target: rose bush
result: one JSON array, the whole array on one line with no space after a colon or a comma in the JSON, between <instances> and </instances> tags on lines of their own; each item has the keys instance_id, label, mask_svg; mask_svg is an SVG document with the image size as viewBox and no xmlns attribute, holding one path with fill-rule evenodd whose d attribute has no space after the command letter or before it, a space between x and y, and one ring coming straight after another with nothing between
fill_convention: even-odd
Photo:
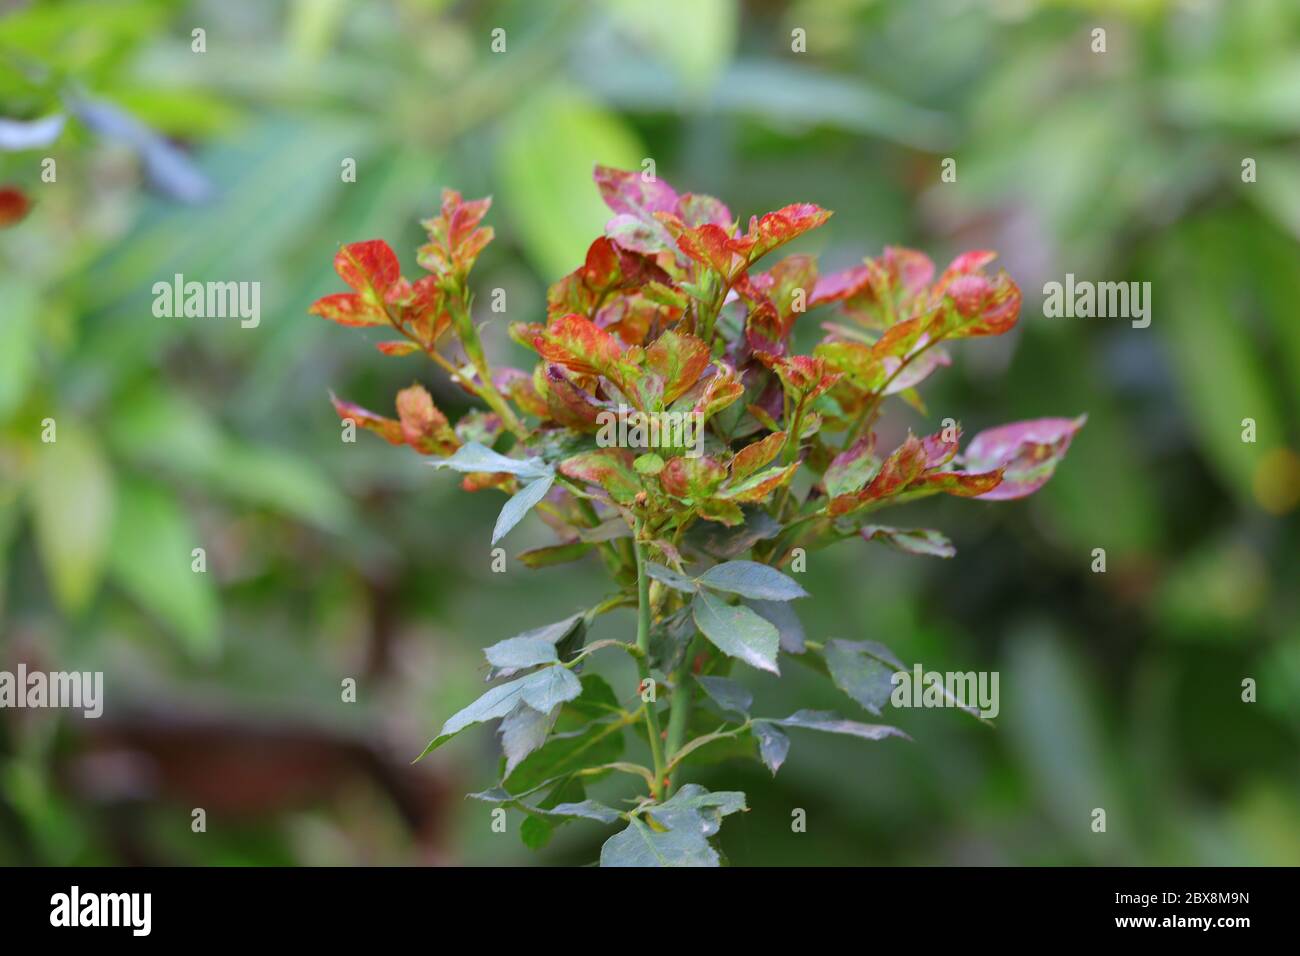
<instances>
[{"instance_id":1,"label":"rose bush","mask_svg":"<svg viewBox=\"0 0 1300 956\"><path fill-rule=\"evenodd\" d=\"M832 213L810 204L793 204L738 225L726 205L709 195L681 194L655 178L597 166L595 182L614 215L580 266L549 289L545 321L514 323L509 334L540 357L532 372L490 364L471 316L470 270L494 233L482 224L491 200L466 201L448 189L417 258L427 275L408 282L392 250L382 239L346 245L335 258L336 271L352 291L322 297L310 311L346 326L391 328L399 337L377 345L384 355L425 354L483 406L453 424L418 383L397 393L394 418L334 398L337 414L462 475L466 491L494 490L507 496L492 534L494 546L533 508L555 530L556 543L517 556L529 568L599 556L614 583L610 597L593 608L485 648L494 687L446 721L424 754L476 723L498 720L504 755L499 785L474 797L523 811L523 840L538 847L567 819L588 818L620 828L601 849L603 865L717 865L721 818L746 809L744 794L678 783L684 765L712 756L752 756L776 773L789 752L789 728L880 738L905 735L895 728L806 709L780 719L753 715L751 692L727 675L736 662L779 675L782 655L817 669L872 715L880 716L902 662L879 643L807 639L791 603L809 595L783 568L832 542L855 536L917 554L951 557L954 545L940 532L878 524L884 508L937 494L995 501L1025 497L1047 482L1085 418L1043 418L981 431L962 449L956 423L888 449L878 447L876 427L884 401L893 396L923 410L916 388L950 360L944 346L965 338L1003 334L1017 323L1022 293L1006 272L989 273L993 252L965 252L940 274L921 252L896 247L845 271L822 275L809 255L789 255L767 265L769 254L826 222ZM587 657L603 651L627 654L639 672L637 692L620 697L601 676L581 673ZM588 798L586 785L609 774L629 774L644 782L644 795L621 809ZM624 605L637 608L635 638L585 641L594 618ZM825 335L808 356L792 353L791 337L798 317L813 308L826 311ZM645 741L648 764L623 759L628 732Z\"/></svg>"}]
</instances>

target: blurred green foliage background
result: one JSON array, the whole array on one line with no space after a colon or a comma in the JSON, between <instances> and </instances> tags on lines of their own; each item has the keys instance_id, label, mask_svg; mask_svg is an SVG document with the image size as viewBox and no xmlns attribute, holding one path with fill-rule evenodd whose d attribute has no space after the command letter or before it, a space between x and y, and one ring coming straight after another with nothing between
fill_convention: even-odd
<instances>
[{"instance_id":1,"label":"blurred green foliage background","mask_svg":"<svg viewBox=\"0 0 1300 956\"><path fill-rule=\"evenodd\" d=\"M590 862L606 832L592 823L572 823L539 855L490 830L490 807L460 797L495 780L495 739L481 729L410 769L433 729L481 688L479 647L595 603L606 591L596 563L492 575L487 544L498 497L464 494L404 450L365 436L344 445L327 390L385 412L399 387L420 380L450 412L465 398L419 358L382 358L367 336L305 315L307 304L340 286L330 264L339 243L385 237L415 276L414 249L443 185L493 197L496 238L476 270L478 289L505 288L511 321L541 318L546 285L574 267L608 218L589 177L596 162L637 169L647 157L674 187L718 195L743 217L801 200L837 213L806 245L830 272L897 243L946 259L964 248L994 247L1027 296L1016 334L965 345L926 391L929 418L901 405L890 413L899 429L959 418L968 431L1019 418L1087 412L1090 420L1050 485L1034 499L999 506L948 499L911 506L906 519L946 530L960 553L945 563L854 542L812 556L799 609L810 637L875 638L930 669L1000 671L1003 706L996 731L945 710L890 713L914 744L800 736L776 780L755 763L704 769L700 783L748 791L752 812L725 828L722 845L737 864L1300 864L1300 541L1294 516L1300 489L1300 7L1290 0L678 0L585 2L9 0L0 4L0 117L69 116L52 146L0 151L0 179L34 200L27 219L0 232L0 665L105 671L107 702L100 722L53 711L0 713L0 863L233 863ZM1153 323L1042 317L1041 286L1069 272L1080 278L1152 282ZM179 272L188 280L260 281L262 323L154 317L151 286ZM798 667L780 680L747 672L762 714L854 706ZM512 554L550 539L532 518L510 540ZM484 333L495 355L513 354L498 316ZM602 620L596 638L633 626L622 611ZM790 832L794 807L808 811L807 833ZM192 833L192 808L207 809L207 833ZM940 182L943 158L956 159L957 182ZM1242 703L1242 679L1257 681L1258 702ZM202 546L209 570L191 571L191 548ZM346 677L357 679L357 703L340 701ZM44 419L57 421L57 443L40 442ZM493 29L505 29L506 53L490 52ZM1257 442L1242 442L1243 418L1256 420ZM1107 833L1090 828L1096 807L1107 810Z\"/></svg>"}]
</instances>

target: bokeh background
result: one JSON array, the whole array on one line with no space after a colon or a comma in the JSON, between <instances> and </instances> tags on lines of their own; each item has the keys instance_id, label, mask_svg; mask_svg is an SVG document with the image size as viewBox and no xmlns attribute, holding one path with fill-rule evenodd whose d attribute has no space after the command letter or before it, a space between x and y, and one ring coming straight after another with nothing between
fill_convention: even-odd
<instances>
[{"instance_id":1,"label":"bokeh background","mask_svg":"<svg viewBox=\"0 0 1300 956\"><path fill-rule=\"evenodd\" d=\"M55 711L0 711L0 863L581 863L595 859L605 829L577 821L538 854L490 828L489 806L461 798L494 782L496 740L481 727L413 768L409 763L444 718L482 690L481 646L587 607L607 592L597 564L490 573L488 538L499 497L465 494L410 453L367 436L344 445L327 390L384 411L399 387L421 380L449 410L464 402L431 365L379 356L369 335L306 315L313 298L341 288L329 265L340 242L385 237L415 275L414 250L443 185L493 197L497 240L479 262L478 289L506 288L510 320L540 318L547 284L573 268L607 217L589 177L596 161L636 169L647 156L676 188L718 194L743 216L807 200L837 213L801 247L842 268L893 243L923 248L941 263L965 248L992 246L1027 294L1019 330L999 341L966 343L926 390L930 418L893 408L892 428L932 426L950 414L972 431L1013 418L1089 413L1089 423L1051 484L1032 500L994 505L948 499L911 506L907 519L946 530L960 554L942 562L852 541L812 556L800 611L810 636L879 640L933 670L998 670L1002 713L993 731L953 711L891 712L915 743L801 735L775 781L757 763L704 768L700 783L748 791L752 812L727 824L723 847L737 864L1300 864L1300 552L1295 511L1300 490L1300 7L1291 0L591 0L587 2L4 0L0 4L0 116L25 121L62 113L67 124L51 146L0 149L0 182L30 194L32 213L0 234L0 666L105 671L106 713L97 722ZM1153 322L1043 318L1041 286L1065 276L1153 283ZM179 272L189 280L260 281L262 323L153 317L151 286ZM762 714L855 706L811 674L791 666L782 680L747 672ZM509 539L511 554L549 539L533 518ZM512 356L499 316L486 333L495 354ZM625 633L631 613L602 618L596 637ZM57 419L57 443L39 442L44 418ZM808 811L807 833L790 832L794 807ZM208 573L190 571L196 546L207 549ZM957 182L939 181L943 158L956 159ZM207 810L207 833L191 832L194 807ZM1257 681L1258 702L1242 703L1242 679ZM506 30L507 52L490 52L493 29ZM1096 807L1108 811L1105 835L1090 828ZM41 182L43 158L56 160L57 181ZM340 700L347 677L357 679L357 703ZM1242 442L1242 419L1256 421L1257 442ZM806 30L806 53L791 52L793 30Z\"/></svg>"}]
</instances>

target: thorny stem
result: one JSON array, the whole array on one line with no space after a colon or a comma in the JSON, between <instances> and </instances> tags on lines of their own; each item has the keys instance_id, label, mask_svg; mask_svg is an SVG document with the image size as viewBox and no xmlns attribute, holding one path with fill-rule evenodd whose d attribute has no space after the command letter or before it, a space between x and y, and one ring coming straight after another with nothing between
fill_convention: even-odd
<instances>
[{"instance_id":1,"label":"thorny stem","mask_svg":"<svg viewBox=\"0 0 1300 956\"><path fill-rule=\"evenodd\" d=\"M642 689L651 679L648 661L651 614L649 595L649 578L646 572L646 546L640 538L641 529L638 525L634 546L636 560L638 603L637 632L637 647L642 652L636 661ZM662 798L665 778L665 766L660 725L657 710L651 703L644 708L655 777L650 789L652 797L657 801Z\"/></svg>"},{"instance_id":2,"label":"thorny stem","mask_svg":"<svg viewBox=\"0 0 1300 956\"><path fill-rule=\"evenodd\" d=\"M689 645L684 659L674 673L672 694L666 741L666 756L669 762L669 768L674 767L673 759L682 747L692 707L692 692L690 680L692 655ZM670 768L665 790L665 796L670 796L673 788L673 770Z\"/></svg>"},{"instance_id":3,"label":"thorny stem","mask_svg":"<svg viewBox=\"0 0 1300 956\"><path fill-rule=\"evenodd\" d=\"M470 294L461 281L459 285L459 296L448 296L450 306L460 313L460 322L453 320L453 325L460 329L463 347L479 375L480 381L476 390L480 396L501 419L506 428L522 441L528 439L528 430L519 420L512 409L496 388L491 379L490 369L474 326L471 311Z\"/></svg>"}]
</instances>

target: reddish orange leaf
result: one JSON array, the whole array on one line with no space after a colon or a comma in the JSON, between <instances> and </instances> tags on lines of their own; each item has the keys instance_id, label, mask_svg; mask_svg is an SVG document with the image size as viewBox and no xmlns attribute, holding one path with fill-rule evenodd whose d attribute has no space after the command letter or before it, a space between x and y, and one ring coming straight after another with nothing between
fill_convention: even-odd
<instances>
[{"instance_id":1,"label":"reddish orange leaf","mask_svg":"<svg viewBox=\"0 0 1300 956\"><path fill-rule=\"evenodd\" d=\"M398 445L405 444L405 437L400 422L374 413L358 405L340 400L331 392L330 399L341 420L351 420L361 426L378 434L391 444Z\"/></svg>"}]
</instances>

